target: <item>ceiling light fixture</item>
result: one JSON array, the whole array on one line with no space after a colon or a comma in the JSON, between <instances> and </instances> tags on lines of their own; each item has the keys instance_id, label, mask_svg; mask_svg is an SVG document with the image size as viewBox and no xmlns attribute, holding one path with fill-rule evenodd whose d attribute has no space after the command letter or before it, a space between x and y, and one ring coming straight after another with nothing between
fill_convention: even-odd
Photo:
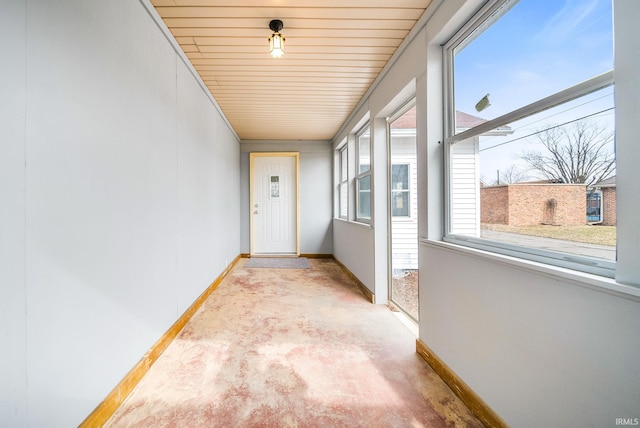
<instances>
[{"instance_id":1,"label":"ceiling light fixture","mask_svg":"<svg viewBox=\"0 0 640 428\"><path fill-rule=\"evenodd\" d=\"M269 39L269 43L270 53L273 58L279 58L283 56L284 52L284 47L285 39L280 33L283 27L283 22L280 20L272 20L269 24L269 28L274 32Z\"/></svg>"}]
</instances>

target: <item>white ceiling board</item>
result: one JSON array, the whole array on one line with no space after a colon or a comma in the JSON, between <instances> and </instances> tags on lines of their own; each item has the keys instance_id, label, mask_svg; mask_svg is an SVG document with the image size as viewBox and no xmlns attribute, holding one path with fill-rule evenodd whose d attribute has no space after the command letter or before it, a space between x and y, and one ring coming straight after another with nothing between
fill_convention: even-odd
<instances>
[{"instance_id":1,"label":"white ceiling board","mask_svg":"<svg viewBox=\"0 0 640 428\"><path fill-rule=\"evenodd\" d=\"M327 140L332 138L424 12L431 0L270 0L151 0L155 7L241 139L264 140ZM284 58L272 59L268 52L269 22L272 18L284 21L282 33L286 40Z\"/></svg>"}]
</instances>

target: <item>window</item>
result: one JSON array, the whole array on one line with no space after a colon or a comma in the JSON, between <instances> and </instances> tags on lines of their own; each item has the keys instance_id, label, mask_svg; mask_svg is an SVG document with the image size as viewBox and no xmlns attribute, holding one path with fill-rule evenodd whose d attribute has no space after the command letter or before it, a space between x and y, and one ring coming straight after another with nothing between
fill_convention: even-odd
<instances>
[{"instance_id":1,"label":"window","mask_svg":"<svg viewBox=\"0 0 640 428\"><path fill-rule=\"evenodd\" d=\"M371 216L371 148L370 129L367 124L356 136L357 144L357 174L356 178L357 196L357 202L356 206L357 210L356 221L366 222L370 222Z\"/></svg>"},{"instance_id":2,"label":"window","mask_svg":"<svg viewBox=\"0 0 640 428\"><path fill-rule=\"evenodd\" d=\"M586 198L596 187L615 178L614 122L613 39L611 0L596 0L589 2L540 2L536 0L490 0L445 46L446 105L447 207L447 229L446 240L483 249L594 273L612 276L615 263L615 226L588 226Z\"/></svg>"},{"instance_id":3,"label":"window","mask_svg":"<svg viewBox=\"0 0 640 428\"><path fill-rule=\"evenodd\" d=\"M348 149L346 143L339 151L339 187L338 191L339 197L339 217L344 219L348 219Z\"/></svg>"},{"instance_id":4,"label":"window","mask_svg":"<svg viewBox=\"0 0 640 428\"><path fill-rule=\"evenodd\" d=\"M392 216L397 217L409 217L410 215L409 203L410 199L409 182L409 164L401 164L399 165L392 165L391 172L391 208Z\"/></svg>"}]
</instances>

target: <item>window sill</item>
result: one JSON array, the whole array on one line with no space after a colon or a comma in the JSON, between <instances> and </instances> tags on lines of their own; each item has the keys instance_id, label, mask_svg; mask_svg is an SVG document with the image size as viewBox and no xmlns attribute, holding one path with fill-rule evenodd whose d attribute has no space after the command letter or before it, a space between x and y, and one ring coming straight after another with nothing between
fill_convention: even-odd
<instances>
[{"instance_id":1,"label":"window sill","mask_svg":"<svg viewBox=\"0 0 640 428\"><path fill-rule=\"evenodd\" d=\"M351 221L354 223L362 224L363 225L370 226L371 228L371 220L369 219L358 219Z\"/></svg>"},{"instance_id":2,"label":"window sill","mask_svg":"<svg viewBox=\"0 0 640 428\"><path fill-rule=\"evenodd\" d=\"M640 302L640 288L618 283L613 279L593 274L578 271L505 255L452 243L441 241L428 240L423 238L419 240L421 245L437 248L453 252L466 254L470 256L520 269L555 279L561 278L571 282L578 286L613 295L631 300Z\"/></svg>"},{"instance_id":3,"label":"window sill","mask_svg":"<svg viewBox=\"0 0 640 428\"><path fill-rule=\"evenodd\" d=\"M350 224L362 227L365 227L369 229L374 228L371 224L353 220L349 220L342 218L334 217L333 219L334 221L338 221L346 224Z\"/></svg>"}]
</instances>

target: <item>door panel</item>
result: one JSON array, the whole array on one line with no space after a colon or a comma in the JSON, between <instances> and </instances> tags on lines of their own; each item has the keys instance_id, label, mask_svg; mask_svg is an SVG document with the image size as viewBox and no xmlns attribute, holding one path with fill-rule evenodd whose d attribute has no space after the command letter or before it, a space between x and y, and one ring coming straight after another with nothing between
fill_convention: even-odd
<instances>
[{"instance_id":1,"label":"door panel","mask_svg":"<svg viewBox=\"0 0 640 428\"><path fill-rule=\"evenodd\" d=\"M297 183L298 157L297 153L293 154L251 154L252 194L251 208L252 232L252 255L298 255L297 216Z\"/></svg>"},{"instance_id":2,"label":"door panel","mask_svg":"<svg viewBox=\"0 0 640 428\"><path fill-rule=\"evenodd\" d=\"M418 256L417 165L416 126L415 106L390 121L388 130L389 140L389 150L391 161L389 173L390 228L391 232L389 238L391 276L390 281L390 300L414 320L419 321L418 292L418 279L419 273Z\"/></svg>"}]
</instances>

